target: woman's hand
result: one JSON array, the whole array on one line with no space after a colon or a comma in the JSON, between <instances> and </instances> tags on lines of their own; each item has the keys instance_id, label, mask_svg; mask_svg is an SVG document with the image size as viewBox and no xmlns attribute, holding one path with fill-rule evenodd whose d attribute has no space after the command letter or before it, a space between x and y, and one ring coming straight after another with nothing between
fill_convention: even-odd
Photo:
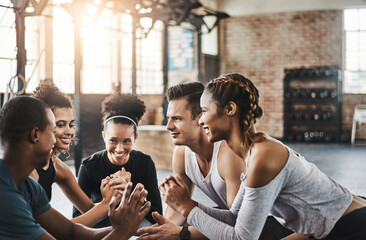
<instances>
[{"instance_id":1,"label":"woman's hand","mask_svg":"<svg viewBox=\"0 0 366 240\"><path fill-rule=\"evenodd\" d=\"M112 197L115 196L119 199L117 195L120 195L118 191L117 191L109 184L112 180L108 177L107 177L101 181L101 185L100 188L101 194L103 198L103 202L107 204L111 201Z\"/></svg>"},{"instance_id":2,"label":"woman's hand","mask_svg":"<svg viewBox=\"0 0 366 240\"><path fill-rule=\"evenodd\" d=\"M110 176L112 179L117 178L122 178L127 182L131 182L131 173L125 170L123 166L121 170L116 172L116 173L110 175Z\"/></svg>"},{"instance_id":3,"label":"woman's hand","mask_svg":"<svg viewBox=\"0 0 366 240\"><path fill-rule=\"evenodd\" d=\"M127 183L131 182L131 173L124 170L126 169L122 168L121 170L116 172L117 173L111 174L111 176L112 180L109 183L109 185L113 187L113 189L117 190L122 194L125 188Z\"/></svg>"},{"instance_id":4,"label":"woman's hand","mask_svg":"<svg viewBox=\"0 0 366 240\"><path fill-rule=\"evenodd\" d=\"M172 208L183 216L187 218L190 212L198 204L192 200L190 196L188 188L180 177L176 174L175 176L169 176L160 184L159 188L162 193L162 197L165 202Z\"/></svg>"}]
</instances>

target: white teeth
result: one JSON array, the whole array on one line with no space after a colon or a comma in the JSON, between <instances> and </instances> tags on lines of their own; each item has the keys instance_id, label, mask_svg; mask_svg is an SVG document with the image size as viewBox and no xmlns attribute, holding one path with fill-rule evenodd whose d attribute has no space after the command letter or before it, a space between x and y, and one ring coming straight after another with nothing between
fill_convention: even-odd
<instances>
[{"instance_id":1,"label":"white teeth","mask_svg":"<svg viewBox=\"0 0 366 240\"><path fill-rule=\"evenodd\" d=\"M70 144L71 143L71 139L61 138L60 138L62 142L64 142L66 144Z\"/></svg>"},{"instance_id":2,"label":"white teeth","mask_svg":"<svg viewBox=\"0 0 366 240\"><path fill-rule=\"evenodd\" d=\"M119 154L115 153L115 156L118 157L122 157L123 155L124 154Z\"/></svg>"}]
</instances>

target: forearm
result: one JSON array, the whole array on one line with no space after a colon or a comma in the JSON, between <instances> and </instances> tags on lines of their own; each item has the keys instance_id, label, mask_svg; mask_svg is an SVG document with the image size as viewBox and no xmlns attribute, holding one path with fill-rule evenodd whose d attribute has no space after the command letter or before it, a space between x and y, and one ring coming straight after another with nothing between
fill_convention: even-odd
<instances>
[{"instance_id":1,"label":"forearm","mask_svg":"<svg viewBox=\"0 0 366 240\"><path fill-rule=\"evenodd\" d=\"M190 239L193 240L199 240L208 239L205 235L200 232L192 226L189 226L188 228L190 232Z\"/></svg>"},{"instance_id":2,"label":"forearm","mask_svg":"<svg viewBox=\"0 0 366 240\"><path fill-rule=\"evenodd\" d=\"M187 222L199 231L204 234L207 238L212 239L238 239L238 234L235 229L235 227L229 225L217 220L206 214L200 209L198 208L194 208L188 217Z\"/></svg>"},{"instance_id":3,"label":"forearm","mask_svg":"<svg viewBox=\"0 0 366 240\"><path fill-rule=\"evenodd\" d=\"M113 230L109 232L109 234L104 237L103 240L127 240L132 236L128 236L130 235L126 234L126 232L118 231L117 229L113 229ZM99 239L101 239L100 237Z\"/></svg>"},{"instance_id":4,"label":"forearm","mask_svg":"<svg viewBox=\"0 0 366 240\"><path fill-rule=\"evenodd\" d=\"M236 222L236 217L230 210L220 209L209 207L206 206L201 204L198 204L198 207L207 214L216 219L231 226L234 226Z\"/></svg>"},{"instance_id":5,"label":"forearm","mask_svg":"<svg viewBox=\"0 0 366 240\"><path fill-rule=\"evenodd\" d=\"M96 240L101 239L109 234L113 229L112 227L108 227L95 229L84 226L78 223L74 224L73 223L73 228L72 232L71 239L87 239Z\"/></svg>"},{"instance_id":6,"label":"forearm","mask_svg":"<svg viewBox=\"0 0 366 240\"><path fill-rule=\"evenodd\" d=\"M67 197L72 203L81 213L85 213L91 209L95 206L94 204L81 188L77 185L76 180L75 182L69 181L62 181L64 182L60 182L56 183L60 186L61 189Z\"/></svg>"},{"instance_id":7,"label":"forearm","mask_svg":"<svg viewBox=\"0 0 366 240\"><path fill-rule=\"evenodd\" d=\"M286 237L281 239L282 240L309 240L309 237L307 236L302 235L297 233L293 233L295 234L292 234Z\"/></svg>"},{"instance_id":8,"label":"forearm","mask_svg":"<svg viewBox=\"0 0 366 240\"><path fill-rule=\"evenodd\" d=\"M79 223L86 226L91 227L93 226L106 217L108 213L108 203L107 203L103 201L102 202L96 205L91 209L87 212L79 216L72 219L70 220L75 223Z\"/></svg>"},{"instance_id":9,"label":"forearm","mask_svg":"<svg viewBox=\"0 0 366 240\"><path fill-rule=\"evenodd\" d=\"M171 208L172 207L167 206L167 207L165 211L165 215L164 216L168 219L174 223L179 226L181 226L186 222L186 218Z\"/></svg>"}]
</instances>

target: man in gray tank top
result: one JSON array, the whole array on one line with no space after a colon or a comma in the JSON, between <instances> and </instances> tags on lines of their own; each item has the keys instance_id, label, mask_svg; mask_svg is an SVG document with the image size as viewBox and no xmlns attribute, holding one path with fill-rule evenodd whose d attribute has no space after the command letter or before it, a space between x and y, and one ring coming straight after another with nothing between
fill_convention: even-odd
<instances>
[{"instance_id":1,"label":"man in gray tank top","mask_svg":"<svg viewBox=\"0 0 366 240\"><path fill-rule=\"evenodd\" d=\"M240 175L245 169L244 161L230 149L225 141L221 141L213 143L209 143L204 129L199 125L198 121L201 115L200 100L204 87L201 83L195 82L193 83L181 84L168 88L167 95L169 103L167 111L167 116L168 120L167 127L176 146L173 154L172 165L174 174L178 174L183 180L190 190L191 196L195 186L199 188L220 208L226 209L230 209L240 186ZM153 215L158 224L151 227L142 228L138 230L138 234L146 234L139 239L207 239L204 235L191 226L187 227L180 227L186 224L186 219L168 206L165 211L165 217L153 212ZM279 239L291 234L291 231L287 230L272 217L268 219L260 239L266 240ZM230 162L225 160L230 158Z\"/></svg>"}]
</instances>

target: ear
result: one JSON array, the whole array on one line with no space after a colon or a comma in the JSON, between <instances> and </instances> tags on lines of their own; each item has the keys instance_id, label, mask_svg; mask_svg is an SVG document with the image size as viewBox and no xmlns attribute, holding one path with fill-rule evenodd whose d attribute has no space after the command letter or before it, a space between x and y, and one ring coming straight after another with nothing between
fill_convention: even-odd
<instances>
[{"instance_id":1,"label":"ear","mask_svg":"<svg viewBox=\"0 0 366 240\"><path fill-rule=\"evenodd\" d=\"M234 116L236 114L237 110L237 104L232 101L228 102L228 103L225 108L225 111L228 116Z\"/></svg>"},{"instance_id":2,"label":"ear","mask_svg":"<svg viewBox=\"0 0 366 240\"><path fill-rule=\"evenodd\" d=\"M134 139L136 141L138 137L138 134L136 132Z\"/></svg>"},{"instance_id":3,"label":"ear","mask_svg":"<svg viewBox=\"0 0 366 240\"><path fill-rule=\"evenodd\" d=\"M38 143L39 141L39 131L38 127L33 128L30 132L30 136L29 134L30 140L33 143Z\"/></svg>"}]
</instances>

